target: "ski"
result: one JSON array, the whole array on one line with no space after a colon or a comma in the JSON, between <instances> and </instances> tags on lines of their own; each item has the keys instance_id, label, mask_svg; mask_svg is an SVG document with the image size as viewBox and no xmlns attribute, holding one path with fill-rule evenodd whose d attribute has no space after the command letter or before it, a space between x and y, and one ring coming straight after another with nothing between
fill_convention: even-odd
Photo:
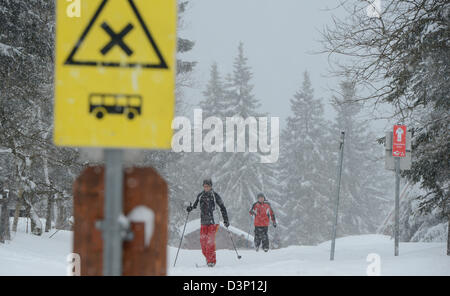
<instances>
[{"instance_id":1,"label":"ski","mask_svg":"<svg viewBox=\"0 0 450 296\"><path fill-rule=\"evenodd\" d=\"M198 268L209 268L207 267L212 268L215 266L209 266L206 264L197 264L196 262L195 266Z\"/></svg>"}]
</instances>

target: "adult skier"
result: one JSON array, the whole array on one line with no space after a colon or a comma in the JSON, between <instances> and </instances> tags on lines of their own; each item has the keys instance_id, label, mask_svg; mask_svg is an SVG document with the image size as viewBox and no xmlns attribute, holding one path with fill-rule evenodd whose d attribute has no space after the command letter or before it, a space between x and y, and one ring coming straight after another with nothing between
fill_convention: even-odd
<instances>
[{"instance_id":1,"label":"adult skier","mask_svg":"<svg viewBox=\"0 0 450 296\"><path fill-rule=\"evenodd\" d=\"M253 204L249 212L250 215L255 217L254 218L255 233L254 242L256 251L258 251L261 243L264 251L266 252L269 250L269 246L268 227L271 219L275 228L277 226L275 216L269 202L267 202L265 197L263 193L259 193L257 196L258 201Z\"/></svg>"},{"instance_id":2,"label":"adult skier","mask_svg":"<svg viewBox=\"0 0 450 296\"><path fill-rule=\"evenodd\" d=\"M216 262L215 235L219 228L219 216L216 205L219 207L223 217L224 224L228 229L229 225L227 211L219 194L212 189L212 183L211 179L205 179L203 182L203 186L204 190L198 194L196 200L193 205L188 207L186 211L190 212L197 207L198 203L200 203L201 218L200 241L202 252L206 259L208 267L215 267Z\"/></svg>"}]
</instances>

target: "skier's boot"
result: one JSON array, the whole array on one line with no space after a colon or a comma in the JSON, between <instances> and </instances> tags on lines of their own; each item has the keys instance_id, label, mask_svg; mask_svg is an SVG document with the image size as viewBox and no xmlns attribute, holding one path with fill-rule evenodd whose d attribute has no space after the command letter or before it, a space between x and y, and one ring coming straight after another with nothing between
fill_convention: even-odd
<instances>
[{"instance_id":1,"label":"skier's boot","mask_svg":"<svg viewBox=\"0 0 450 296\"><path fill-rule=\"evenodd\" d=\"M264 252L268 252L268 249L266 248L265 247Z\"/></svg>"},{"instance_id":2,"label":"skier's boot","mask_svg":"<svg viewBox=\"0 0 450 296\"><path fill-rule=\"evenodd\" d=\"M258 246L255 248L256 252L260 251L259 250L259 246Z\"/></svg>"},{"instance_id":3,"label":"skier's boot","mask_svg":"<svg viewBox=\"0 0 450 296\"><path fill-rule=\"evenodd\" d=\"M211 262L207 263L207 266L210 267L214 267L215 265L215 263Z\"/></svg>"}]
</instances>

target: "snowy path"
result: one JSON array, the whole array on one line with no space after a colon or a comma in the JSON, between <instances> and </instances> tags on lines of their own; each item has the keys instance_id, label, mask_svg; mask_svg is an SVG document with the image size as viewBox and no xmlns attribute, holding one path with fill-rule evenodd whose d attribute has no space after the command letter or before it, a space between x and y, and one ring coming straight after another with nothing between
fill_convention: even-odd
<instances>
[{"instance_id":1,"label":"snowy path","mask_svg":"<svg viewBox=\"0 0 450 296\"><path fill-rule=\"evenodd\" d=\"M218 250L217 255L218 263L215 268L195 268L196 263L203 264L204 260L200 250L180 250L177 266L172 268L173 263L176 253L176 248L169 247L169 275L184 275L188 276L205 275L240 275L244 276L249 275L366 275L367 268L370 263L366 261L368 253L379 253L381 260L381 275L450 275L450 257L445 255L446 243L400 243L400 257L393 257L393 241L388 237L380 235L363 235L342 238L337 240L335 262L329 262L329 242L316 246L293 246L277 250L271 250L267 253L251 251L240 251L242 259L238 260L233 250ZM48 238L54 231L41 237L25 234L20 228L13 241L6 244L0 244L0 275L66 275L66 257L71 251L71 244L72 232L59 231L53 238Z\"/></svg>"},{"instance_id":2,"label":"snowy path","mask_svg":"<svg viewBox=\"0 0 450 296\"><path fill-rule=\"evenodd\" d=\"M251 251L241 251L242 259L238 261L234 251L222 250L217 253L218 264L214 269L200 268L195 268L195 262L202 263L204 259L200 251L181 250L176 268L170 269L169 275L365 275L370 262L366 262L368 254L375 253L379 255L381 260L381 275L450 275L450 257L446 255L446 243L400 243L400 257L393 256L393 242L389 237L380 235L362 235L342 238L336 241L335 262L329 262L330 243L326 242L317 246L293 246L277 250L272 250L267 253ZM171 255L176 254L176 249L170 248Z\"/></svg>"}]
</instances>

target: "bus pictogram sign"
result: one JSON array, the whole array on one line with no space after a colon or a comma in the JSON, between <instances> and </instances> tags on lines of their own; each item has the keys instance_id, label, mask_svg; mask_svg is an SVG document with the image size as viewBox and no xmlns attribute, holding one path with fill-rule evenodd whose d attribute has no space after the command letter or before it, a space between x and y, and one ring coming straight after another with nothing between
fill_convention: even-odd
<instances>
[{"instance_id":1,"label":"bus pictogram sign","mask_svg":"<svg viewBox=\"0 0 450 296\"><path fill-rule=\"evenodd\" d=\"M171 149L172 121L174 114L175 97L177 2L172 0L81 0L82 12L80 18L71 18L66 14L67 0L57 0L56 50L55 71L55 116L54 141L56 145L63 146L115 148Z\"/></svg>"}]
</instances>

